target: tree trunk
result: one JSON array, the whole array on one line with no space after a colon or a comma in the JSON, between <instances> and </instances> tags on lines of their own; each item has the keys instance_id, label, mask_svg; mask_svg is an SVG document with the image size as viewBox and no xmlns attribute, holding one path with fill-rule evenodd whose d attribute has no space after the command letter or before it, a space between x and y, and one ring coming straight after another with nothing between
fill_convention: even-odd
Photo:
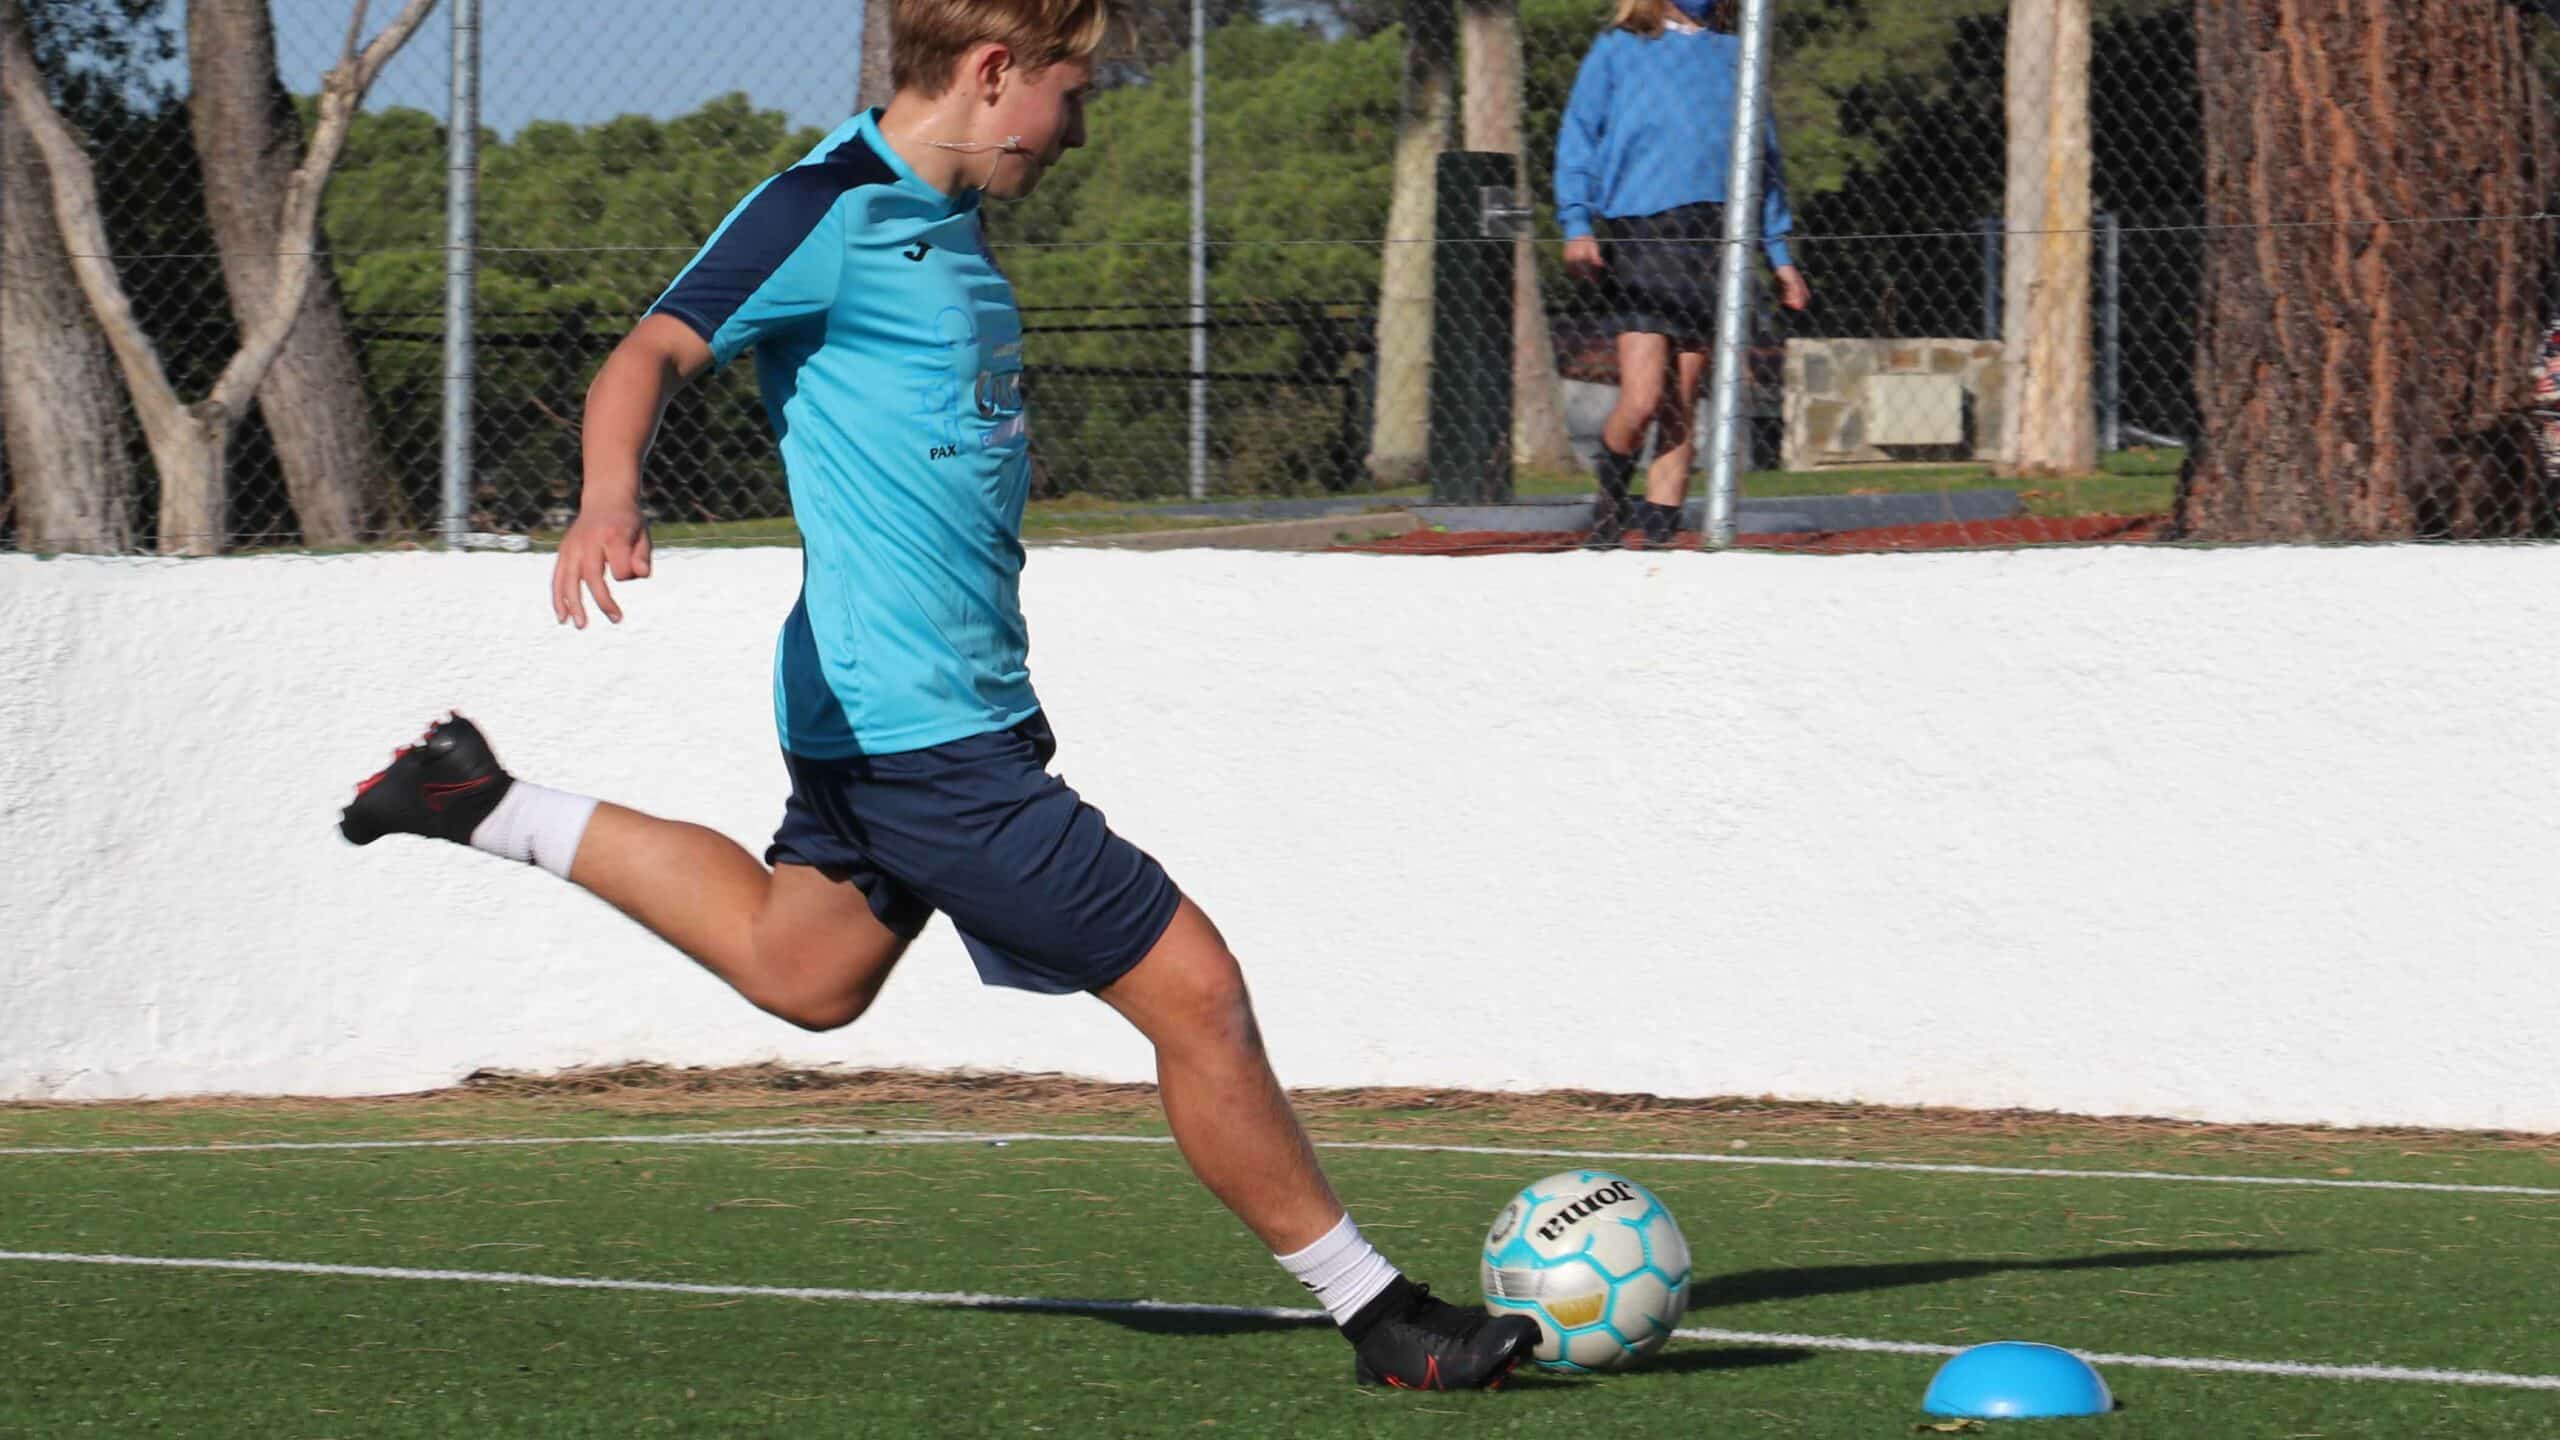
<instances>
[{"instance_id":1,"label":"tree trunk","mask_svg":"<svg viewBox=\"0 0 2560 1440\"><path fill-rule=\"evenodd\" d=\"M1375 405L1368 471L1382 487L1413 483L1427 475L1432 343L1436 158L1451 145L1454 121L1450 76L1456 47L1453 0L1406 0L1402 100L1393 158L1393 190L1383 253L1376 336Z\"/></svg>"},{"instance_id":2,"label":"tree trunk","mask_svg":"<svg viewBox=\"0 0 2560 1440\"><path fill-rule=\"evenodd\" d=\"M1525 102L1522 44L1518 0L1461 0L1464 146L1470 150L1514 155L1514 186L1524 205L1529 202L1528 170L1523 137ZM1564 419L1560 377L1541 291L1535 237L1526 234L1515 240L1513 303L1513 456L1515 464L1567 471L1576 465Z\"/></svg>"},{"instance_id":3,"label":"tree trunk","mask_svg":"<svg viewBox=\"0 0 2560 1440\"><path fill-rule=\"evenodd\" d=\"M886 106L893 92L892 76L894 0L864 0L856 109L861 110Z\"/></svg>"},{"instance_id":4,"label":"tree trunk","mask_svg":"<svg viewBox=\"0 0 2560 1440\"><path fill-rule=\"evenodd\" d=\"M13 123L28 129L41 155L50 199L70 268L116 362L151 454L160 486L159 549L172 554L217 554L229 540L224 465L230 437L287 341L317 271L318 203L363 97L381 70L422 24L436 0L406 0L399 14L358 51L359 32L351 27L340 62L324 76L311 152L286 185L274 249L274 289L243 316L241 342L202 402L190 406L179 397L156 348L140 323L117 270L100 208L96 167L48 95L32 49L20 0L0 0L0 91Z\"/></svg>"},{"instance_id":5,"label":"tree trunk","mask_svg":"<svg viewBox=\"0 0 2560 1440\"><path fill-rule=\"evenodd\" d=\"M2090 92L2091 32L2090 0L2011 0L2006 64L2007 154L2003 433L1998 466L2004 477L2031 478L2084 475L2097 468L2091 305L2092 232Z\"/></svg>"},{"instance_id":6,"label":"tree trunk","mask_svg":"<svg viewBox=\"0 0 2560 1440\"><path fill-rule=\"evenodd\" d=\"M187 10L192 132L232 310L244 331L275 290L283 202L304 141L297 115L277 75L275 42L267 0L190 0ZM305 544L346 546L374 533L413 528L415 519L372 425L358 359L330 267L321 261L285 344L256 391L259 408L273 441Z\"/></svg>"},{"instance_id":7,"label":"tree trunk","mask_svg":"<svg viewBox=\"0 0 2560 1440\"><path fill-rule=\"evenodd\" d=\"M31 137L0 107L0 302L0 414L5 414L7 455L18 547L24 551L117 553L131 548L135 476L127 450L115 368L66 257L42 162Z\"/></svg>"},{"instance_id":8,"label":"tree trunk","mask_svg":"<svg viewBox=\"0 0 2560 1440\"><path fill-rule=\"evenodd\" d=\"M2176 526L2187 537L2211 541L2366 540L2516 536L2549 530L2549 501L2537 492L2527 432L2528 364L2538 342L2537 280L2550 259L2547 230L2521 217L2542 211L2552 185L2550 117L2528 51L2524 12L2499 0L2200 0L2196 18L2206 138L2206 246L2197 380L2202 432L2179 491Z\"/></svg>"},{"instance_id":9,"label":"tree trunk","mask_svg":"<svg viewBox=\"0 0 2560 1440\"><path fill-rule=\"evenodd\" d=\"M123 288L99 206L94 166L52 103L35 59L20 0L0 0L0 100L5 100L10 128L32 142L40 158L61 251L124 381L126 395L145 438L159 484L158 547L165 553L214 553L222 546L224 514L218 463L208 483L202 459L204 427L176 393Z\"/></svg>"},{"instance_id":10,"label":"tree trunk","mask_svg":"<svg viewBox=\"0 0 2560 1440\"><path fill-rule=\"evenodd\" d=\"M231 519L225 479L230 436L229 426L207 418L205 405L150 435L152 453L162 488L158 517L158 548L163 554L201 556L218 554L231 543Z\"/></svg>"}]
</instances>

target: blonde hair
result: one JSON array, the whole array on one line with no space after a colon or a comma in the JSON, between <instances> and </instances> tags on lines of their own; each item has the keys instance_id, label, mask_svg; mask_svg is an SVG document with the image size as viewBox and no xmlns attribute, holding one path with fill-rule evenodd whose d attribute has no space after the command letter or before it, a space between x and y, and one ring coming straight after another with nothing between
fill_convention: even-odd
<instances>
[{"instance_id":1,"label":"blonde hair","mask_svg":"<svg viewBox=\"0 0 2560 1440\"><path fill-rule=\"evenodd\" d=\"M1024 69L1035 73L1063 61L1088 58L1102 45L1112 20L1108 0L895 0L892 52L892 82L895 88L937 97L950 86L954 64L974 45L989 42L1005 45Z\"/></svg>"},{"instance_id":2,"label":"blonde hair","mask_svg":"<svg viewBox=\"0 0 2560 1440\"><path fill-rule=\"evenodd\" d=\"M1673 16L1679 13L1670 0L1618 0L1611 26L1648 38L1662 34ZM1738 0L1716 0L1709 10L1705 25L1707 29L1729 32L1738 28Z\"/></svg>"}]
</instances>

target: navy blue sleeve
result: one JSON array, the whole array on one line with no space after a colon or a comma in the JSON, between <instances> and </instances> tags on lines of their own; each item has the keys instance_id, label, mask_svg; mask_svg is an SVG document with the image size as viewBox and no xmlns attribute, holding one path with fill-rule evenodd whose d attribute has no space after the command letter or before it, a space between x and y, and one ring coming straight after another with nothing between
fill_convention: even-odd
<instances>
[{"instance_id":1,"label":"navy blue sleeve","mask_svg":"<svg viewBox=\"0 0 2560 1440\"><path fill-rule=\"evenodd\" d=\"M738 205L648 313L681 319L711 346L715 363L724 365L765 336L828 311L837 297L848 242L840 201L861 179L851 166L807 165L783 172L758 188Z\"/></svg>"}]
</instances>

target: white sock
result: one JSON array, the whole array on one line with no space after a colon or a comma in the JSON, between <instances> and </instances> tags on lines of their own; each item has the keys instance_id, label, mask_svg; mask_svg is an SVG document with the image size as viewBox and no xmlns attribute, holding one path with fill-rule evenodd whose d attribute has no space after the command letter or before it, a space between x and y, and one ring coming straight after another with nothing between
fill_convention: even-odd
<instances>
[{"instance_id":1,"label":"white sock","mask_svg":"<svg viewBox=\"0 0 2560 1440\"><path fill-rule=\"evenodd\" d=\"M1343 1324L1398 1277L1400 1272L1364 1237L1347 1213L1334 1227L1312 1245L1294 1253L1275 1257L1287 1272L1313 1293L1337 1325Z\"/></svg>"},{"instance_id":2,"label":"white sock","mask_svg":"<svg viewBox=\"0 0 2560 1440\"><path fill-rule=\"evenodd\" d=\"M474 848L523 863L532 863L565 880L598 801L592 798L554 790L516 779L494 809L474 830L470 842Z\"/></svg>"}]
</instances>

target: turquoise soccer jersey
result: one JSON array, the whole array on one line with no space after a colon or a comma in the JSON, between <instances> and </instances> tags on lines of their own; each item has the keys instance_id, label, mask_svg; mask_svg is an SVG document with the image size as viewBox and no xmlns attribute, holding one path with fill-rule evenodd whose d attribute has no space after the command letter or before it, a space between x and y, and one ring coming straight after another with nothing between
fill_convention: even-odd
<instances>
[{"instance_id":1,"label":"turquoise soccer jersey","mask_svg":"<svg viewBox=\"0 0 2560 1440\"><path fill-rule=\"evenodd\" d=\"M693 327L721 365L752 349L766 411L777 436L804 549L803 589L777 644L774 706L785 750L816 759L906 752L1004 729L1038 712L1027 670L1028 637L1019 606L1020 526L1030 478L1019 315L1010 286L986 254L975 191L949 197L926 183L878 136L876 111L848 120L800 162L750 193L651 309Z\"/></svg>"}]
</instances>

